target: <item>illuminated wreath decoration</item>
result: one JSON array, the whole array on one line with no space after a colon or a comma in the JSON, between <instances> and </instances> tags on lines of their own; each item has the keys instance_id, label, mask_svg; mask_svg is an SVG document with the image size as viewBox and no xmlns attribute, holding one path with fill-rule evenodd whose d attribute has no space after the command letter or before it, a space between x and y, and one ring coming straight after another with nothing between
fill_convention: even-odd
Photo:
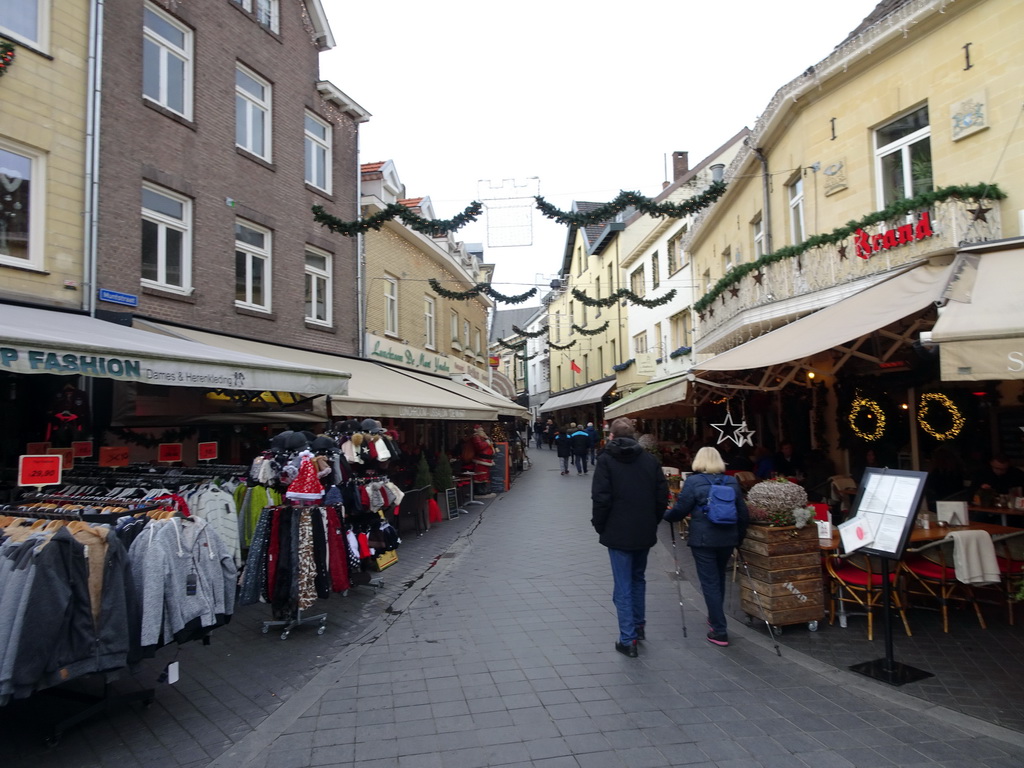
<instances>
[{"instance_id":1,"label":"illuminated wreath decoration","mask_svg":"<svg viewBox=\"0 0 1024 768\"><path fill-rule=\"evenodd\" d=\"M926 393L921 396L918 408L918 423L923 430L935 439L942 441L952 439L959 435L965 425L966 420L954 402L946 395L939 393ZM945 432L941 432L931 424L928 418L930 408L932 404L945 408L951 424Z\"/></svg>"},{"instance_id":2,"label":"illuminated wreath decoration","mask_svg":"<svg viewBox=\"0 0 1024 768\"><path fill-rule=\"evenodd\" d=\"M849 426L856 436L863 440L870 442L881 439L885 431L886 423L885 413L881 406L875 401L858 396L851 404L851 410L848 417ZM860 430L857 425L858 415L862 409L866 409L874 418L876 423L874 431L870 433Z\"/></svg>"}]
</instances>

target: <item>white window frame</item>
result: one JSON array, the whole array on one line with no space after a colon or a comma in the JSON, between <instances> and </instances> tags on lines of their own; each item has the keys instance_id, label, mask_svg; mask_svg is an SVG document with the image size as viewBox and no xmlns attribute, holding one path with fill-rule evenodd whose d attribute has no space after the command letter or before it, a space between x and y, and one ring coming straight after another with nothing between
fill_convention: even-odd
<instances>
[{"instance_id":1,"label":"white window frame","mask_svg":"<svg viewBox=\"0 0 1024 768\"><path fill-rule=\"evenodd\" d=\"M142 219L157 225L158 229L157 260L157 279L140 278L141 284L171 292L189 296L192 292L192 201L187 197L150 183L143 183L143 189L166 198L182 206L182 219L177 219L165 213L146 207L144 201L141 210ZM181 284L177 285L167 280L167 233L169 229L181 233Z\"/></svg>"},{"instance_id":2,"label":"white window frame","mask_svg":"<svg viewBox=\"0 0 1024 768\"><path fill-rule=\"evenodd\" d=\"M236 228L240 226L264 235L264 245L260 247L239 240L236 233L235 243L236 263L236 287L237 285L237 257L240 253L246 258L246 298L243 300L236 298L234 306L258 311L269 312L272 306L271 294L272 284L271 276L272 260L272 232L247 220L235 219ZM253 299L253 266L257 261L262 263L263 271L263 304L256 303Z\"/></svg>"},{"instance_id":3,"label":"white window frame","mask_svg":"<svg viewBox=\"0 0 1024 768\"><path fill-rule=\"evenodd\" d=\"M911 161L911 152L913 146L925 140L929 141L929 156L931 156L930 139L931 133L930 110L928 114L928 124L919 129L889 143L884 145L878 145L880 131L903 119L920 111L928 109L928 104L923 104L878 127L874 133L875 153L875 171L877 182L877 199L880 210L886 208L893 200L886 202L885 186L883 164L884 158L900 152L903 166L903 196L908 198L916 196L914 188L913 165Z\"/></svg>"},{"instance_id":4,"label":"white window frame","mask_svg":"<svg viewBox=\"0 0 1024 768\"><path fill-rule=\"evenodd\" d=\"M652 252L651 260L652 290L657 289L660 285L660 260L659 251Z\"/></svg>"},{"instance_id":5,"label":"white window frame","mask_svg":"<svg viewBox=\"0 0 1024 768\"><path fill-rule=\"evenodd\" d=\"M384 320L384 335L399 337L399 308L398 277L385 273L383 278Z\"/></svg>"},{"instance_id":6,"label":"white window frame","mask_svg":"<svg viewBox=\"0 0 1024 768\"><path fill-rule=\"evenodd\" d=\"M324 136L320 137L310 131L308 126L304 121L305 153L305 182L330 194L332 187L332 152L333 130L331 124L323 120L308 110L305 114L305 120L313 122L324 129ZM319 178L318 168L315 160L322 160L323 166L322 174L323 178Z\"/></svg>"},{"instance_id":7,"label":"white window frame","mask_svg":"<svg viewBox=\"0 0 1024 768\"><path fill-rule=\"evenodd\" d=\"M764 225L762 216L759 214L751 224L753 244L753 257L755 261L765 254Z\"/></svg>"},{"instance_id":8,"label":"white window frame","mask_svg":"<svg viewBox=\"0 0 1024 768\"><path fill-rule=\"evenodd\" d=\"M305 320L309 323L326 326L331 326L333 322L333 256L329 252L307 245L304 254L305 299L306 303ZM322 319L316 316L316 308L322 292L325 315ZM325 268L320 268L309 263L310 256L324 259Z\"/></svg>"},{"instance_id":9,"label":"white window frame","mask_svg":"<svg viewBox=\"0 0 1024 768\"><path fill-rule=\"evenodd\" d=\"M272 87L269 82L242 64L236 63L236 83L235 87L236 103L236 146L258 157L270 162L272 157L271 139L272 135ZM263 152L256 151L253 127L254 123L253 114L258 111L264 115L263 128ZM264 88L264 97L260 98L237 83L237 77L239 73L248 77ZM238 131L244 116L245 143L238 143Z\"/></svg>"},{"instance_id":10,"label":"white window frame","mask_svg":"<svg viewBox=\"0 0 1024 768\"><path fill-rule=\"evenodd\" d=\"M647 331L645 330L635 335L633 338L634 349L635 355L643 354L648 351L648 340Z\"/></svg>"},{"instance_id":11,"label":"white window frame","mask_svg":"<svg viewBox=\"0 0 1024 768\"><path fill-rule=\"evenodd\" d=\"M474 351L477 356L481 356L483 352L482 347L482 336L480 328L474 328Z\"/></svg>"},{"instance_id":12,"label":"white window frame","mask_svg":"<svg viewBox=\"0 0 1024 768\"><path fill-rule=\"evenodd\" d=\"M424 339L425 347L432 350L436 350L436 299L428 295L424 295L424 329L425 327Z\"/></svg>"},{"instance_id":13,"label":"white window frame","mask_svg":"<svg viewBox=\"0 0 1024 768\"><path fill-rule=\"evenodd\" d=\"M35 37L19 32L12 25L2 23L5 17L0 14L0 31L3 35L43 52L48 52L49 48L51 5L51 0L16 0L21 4L26 5L34 2L35 16Z\"/></svg>"},{"instance_id":14,"label":"white window frame","mask_svg":"<svg viewBox=\"0 0 1024 768\"><path fill-rule=\"evenodd\" d=\"M643 297L646 295L646 286L645 269L643 263L639 267L630 274L630 289L636 296Z\"/></svg>"},{"instance_id":15,"label":"white window frame","mask_svg":"<svg viewBox=\"0 0 1024 768\"><path fill-rule=\"evenodd\" d=\"M467 319L463 319L463 333L462 337L463 343L463 349L466 353L471 351L470 343L471 339L471 322Z\"/></svg>"},{"instance_id":16,"label":"white window frame","mask_svg":"<svg viewBox=\"0 0 1024 768\"><path fill-rule=\"evenodd\" d=\"M182 33L184 45L180 46L160 35L157 31L146 26L144 21L143 30L144 42L150 42L159 49L159 94L151 95L143 92L143 98L191 121L193 114L193 96L194 38L192 30L152 3L147 2L144 7L146 12L150 12L167 24ZM171 57L183 61L182 90L182 106L180 110L171 106L169 92L168 61Z\"/></svg>"},{"instance_id":17,"label":"white window frame","mask_svg":"<svg viewBox=\"0 0 1024 768\"><path fill-rule=\"evenodd\" d=\"M804 193L802 176L798 175L787 185L787 194L790 218L790 231L793 246L803 242L808 236L805 228Z\"/></svg>"},{"instance_id":18,"label":"white window frame","mask_svg":"<svg viewBox=\"0 0 1024 768\"><path fill-rule=\"evenodd\" d=\"M46 158L44 154L12 142L0 140L0 149L23 158L29 162L29 176L27 244L27 259L0 253L0 264L36 270L43 270L45 263L45 239L47 212L46 203L46 189L47 169ZM4 178L2 181L13 183L11 179Z\"/></svg>"},{"instance_id":19,"label":"white window frame","mask_svg":"<svg viewBox=\"0 0 1024 768\"><path fill-rule=\"evenodd\" d=\"M274 32L279 34L279 0L231 0L248 12L253 13L256 18L257 22Z\"/></svg>"},{"instance_id":20,"label":"white window frame","mask_svg":"<svg viewBox=\"0 0 1024 768\"><path fill-rule=\"evenodd\" d=\"M455 310L450 310L450 345L461 350L461 346L459 342L459 313Z\"/></svg>"}]
</instances>

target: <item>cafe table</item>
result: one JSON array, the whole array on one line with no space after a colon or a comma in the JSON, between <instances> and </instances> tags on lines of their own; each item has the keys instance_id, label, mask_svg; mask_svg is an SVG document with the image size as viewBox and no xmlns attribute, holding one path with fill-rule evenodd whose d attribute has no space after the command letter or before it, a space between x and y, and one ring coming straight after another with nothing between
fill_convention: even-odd
<instances>
[{"instance_id":1,"label":"cafe table","mask_svg":"<svg viewBox=\"0 0 1024 768\"><path fill-rule=\"evenodd\" d=\"M999 516L1002 525L1007 526L1011 517L1019 526L1014 530L1020 530L1020 526L1024 526L1024 509L1008 507L984 506L971 504L967 507L970 514L981 513Z\"/></svg>"}]
</instances>

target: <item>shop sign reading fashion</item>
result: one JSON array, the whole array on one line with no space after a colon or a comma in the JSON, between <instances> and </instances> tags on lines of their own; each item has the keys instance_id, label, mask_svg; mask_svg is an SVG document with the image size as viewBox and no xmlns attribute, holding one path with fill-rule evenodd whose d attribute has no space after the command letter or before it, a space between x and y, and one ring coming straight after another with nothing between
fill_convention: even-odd
<instances>
[{"instance_id":1,"label":"shop sign reading fashion","mask_svg":"<svg viewBox=\"0 0 1024 768\"><path fill-rule=\"evenodd\" d=\"M859 228L854 235L854 239L857 257L865 260L870 258L872 254L887 250L919 240L934 236L930 220L930 212L922 211L916 224L907 224L875 234L870 234Z\"/></svg>"}]
</instances>

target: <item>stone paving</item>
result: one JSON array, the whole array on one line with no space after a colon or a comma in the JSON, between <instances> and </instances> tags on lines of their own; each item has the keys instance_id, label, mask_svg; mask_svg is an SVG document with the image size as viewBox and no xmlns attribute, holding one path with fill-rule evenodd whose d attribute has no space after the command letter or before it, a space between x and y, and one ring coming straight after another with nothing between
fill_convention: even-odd
<instances>
[{"instance_id":1,"label":"stone paving","mask_svg":"<svg viewBox=\"0 0 1024 768\"><path fill-rule=\"evenodd\" d=\"M703 612L691 583L677 581L667 524L648 568L648 637L637 660L614 652L615 629L608 558L589 525L589 477L559 476L555 455L534 450L534 466L484 509L438 525L422 536L405 539L398 564L384 573L384 588L357 587L348 596L322 602L330 617L325 636L302 626L285 641L259 633L266 606L247 606L206 646L177 650L183 677L175 686L160 685L154 706L118 708L69 732L49 751L39 741L56 712L54 700L41 695L0 710L0 766L341 766L417 768L502 765L583 768L701 765L734 768L829 766L874 766L1018 768L1024 764L1024 729L1015 730L1014 708L991 699L1020 688L1019 664L989 659L1019 648L1020 629L992 626L983 636L958 620L952 634L963 653L974 649L968 672L954 673L958 656L933 652L945 638L926 628L930 614L913 614L916 647L897 639L897 659L936 672L935 682L895 688L846 671L847 664L882 656L882 643L862 644L863 622L851 617L849 627L785 628L779 657L763 626L747 627L739 618L730 625L731 647L719 649L705 642ZM147 686L176 651L167 649L138 679ZM679 564L687 574L690 554L680 545Z\"/></svg>"}]
</instances>

